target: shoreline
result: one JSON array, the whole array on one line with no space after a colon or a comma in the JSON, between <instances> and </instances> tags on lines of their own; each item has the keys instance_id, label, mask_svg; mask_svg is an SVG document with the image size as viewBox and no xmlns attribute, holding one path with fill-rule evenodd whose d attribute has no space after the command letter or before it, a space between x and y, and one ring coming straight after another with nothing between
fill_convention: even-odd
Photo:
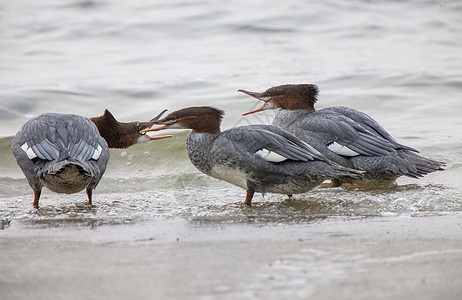
<instances>
[{"instance_id":1,"label":"shoreline","mask_svg":"<svg viewBox=\"0 0 462 300\"><path fill-rule=\"evenodd\" d=\"M279 219L275 222L223 223L219 221L169 218L127 225L104 225L96 228L77 226L40 228L13 224L0 232L0 272L5 275L0 279L0 297L6 299L85 298L192 299L304 299L336 299L340 294L342 298L367 299L454 299L462 293L462 213L450 213L438 216L348 217L330 217L297 224L287 224Z\"/></svg>"}]
</instances>

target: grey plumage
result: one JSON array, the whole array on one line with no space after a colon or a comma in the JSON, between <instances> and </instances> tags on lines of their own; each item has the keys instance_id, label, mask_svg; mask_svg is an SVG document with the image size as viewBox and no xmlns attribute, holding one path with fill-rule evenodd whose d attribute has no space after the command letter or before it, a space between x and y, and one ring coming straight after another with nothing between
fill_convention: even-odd
<instances>
[{"instance_id":1,"label":"grey plumage","mask_svg":"<svg viewBox=\"0 0 462 300\"><path fill-rule=\"evenodd\" d=\"M384 182L392 182L401 175L417 178L434 171L443 170L444 163L427 159L417 154L417 150L399 143L374 120L366 114L350 108L342 107L332 107L312 112L301 110L292 111L281 109L277 113L273 124L284 128L296 136L314 147L328 158L346 167L367 171L364 177L363 182L378 184ZM360 154L352 157L337 154L326 146L335 142Z\"/></svg>"},{"instance_id":2,"label":"grey plumage","mask_svg":"<svg viewBox=\"0 0 462 300\"><path fill-rule=\"evenodd\" d=\"M87 118L70 114L45 113L26 122L14 138L11 147L18 164L21 168L36 195L34 206L38 206L38 198L43 185L56 193L74 193L86 188L91 203L91 192L98 184L105 171L109 158L109 149L105 140L101 137L95 124Z\"/></svg>"},{"instance_id":3,"label":"grey plumage","mask_svg":"<svg viewBox=\"0 0 462 300\"><path fill-rule=\"evenodd\" d=\"M361 178L361 172L349 169L328 161L321 153L281 128L269 125L250 125L227 130L221 133L203 133L191 132L187 139L187 148L191 162L201 171L208 175L234 184L248 190L249 188L262 193L268 192L285 194L302 193L310 190L327 178ZM269 162L256 153L263 149L274 152L286 159L280 162Z\"/></svg>"},{"instance_id":4,"label":"grey plumage","mask_svg":"<svg viewBox=\"0 0 462 300\"><path fill-rule=\"evenodd\" d=\"M380 124L367 114L352 108L339 106L321 109L322 112L332 112L340 114L347 117L361 125L364 128L373 134L377 136L381 137L390 142L396 146L400 148L410 150L418 153L419 151L411 147L398 143L395 138L384 129Z\"/></svg>"}]
</instances>

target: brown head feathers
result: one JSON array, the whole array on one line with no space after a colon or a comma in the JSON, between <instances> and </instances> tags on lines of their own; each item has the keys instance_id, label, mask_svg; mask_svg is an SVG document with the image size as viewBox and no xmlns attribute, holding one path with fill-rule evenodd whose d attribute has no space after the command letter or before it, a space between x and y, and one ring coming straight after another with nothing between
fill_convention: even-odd
<instances>
[{"instance_id":1,"label":"brown head feathers","mask_svg":"<svg viewBox=\"0 0 462 300\"><path fill-rule=\"evenodd\" d=\"M139 126L138 122L134 122L124 123L117 121L113 115L106 109L102 116L90 118L95 124L98 129L101 136L105 139L108 144L109 148L126 148L138 143L140 137L143 135L139 133L141 130L146 129L146 126Z\"/></svg>"},{"instance_id":2,"label":"brown head feathers","mask_svg":"<svg viewBox=\"0 0 462 300\"><path fill-rule=\"evenodd\" d=\"M277 107L286 109L291 110L297 110L302 109L311 111L315 111L314 105L317 101L319 91L317 86L313 84L286 84L288 85L283 85L272 87L267 90L260 95L262 99L268 98Z\"/></svg>"},{"instance_id":3,"label":"brown head feathers","mask_svg":"<svg viewBox=\"0 0 462 300\"><path fill-rule=\"evenodd\" d=\"M205 133L219 133L221 123L224 113L223 111L213 107L205 106L201 107L189 107L178 110L171 113L161 120L159 120L165 123L170 124L177 123L183 127L186 128L192 129L193 131Z\"/></svg>"}]
</instances>

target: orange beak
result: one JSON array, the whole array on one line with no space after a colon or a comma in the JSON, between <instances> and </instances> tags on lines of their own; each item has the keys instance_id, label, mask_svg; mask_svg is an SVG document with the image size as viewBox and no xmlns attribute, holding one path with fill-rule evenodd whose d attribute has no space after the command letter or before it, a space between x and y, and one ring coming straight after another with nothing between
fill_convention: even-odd
<instances>
[{"instance_id":1,"label":"orange beak","mask_svg":"<svg viewBox=\"0 0 462 300\"><path fill-rule=\"evenodd\" d=\"M148 138L151 140L157 140L167 138L171 138L172 136L173 135L159 136L150 136L145 134L148 132L150 132L159 131L165 129L166 129L170 126L169 125L165 125L155 128L147 129L140 131L140 133L146 135L147 139Z\"/></svg>"},{"instance_id":2,"label":"orange beak","mask_svg":"<svg viewBox=\"0 0 462 300\"><path fill-rule=\"evenodd\" d=\"M242 116L244 116L255 113L260 112L264 110L267 104L267 102L263 102L265 103L259 108L255 110L247 112L242 114Z\"/></svg>"},{"instance_id":3,"label":"orange beak","mask_svg":"<svg viewBox=\"0 0 462 300\"><path fill-rule=\"evenodd\" d=\"M173 135L159 136L153 136L145 135L147 139L148 138L150 140L158 140L167 138L171 138L172 136Z\"/></svg>"}]
</instances>

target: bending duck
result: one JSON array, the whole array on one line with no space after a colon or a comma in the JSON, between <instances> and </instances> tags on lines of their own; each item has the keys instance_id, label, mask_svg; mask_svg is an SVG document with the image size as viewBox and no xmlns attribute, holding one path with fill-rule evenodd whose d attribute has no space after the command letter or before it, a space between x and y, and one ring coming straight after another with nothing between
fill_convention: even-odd
<instances>
[{"instance_id":1,"label":"bending duck","mask_svg":"<svg viewBox=\"0 0 462 300\"><path fill-rule=\"evenodd\" d=\"M264 102L260 108L243 114L245 115L269 109L279 109L273 122L274 125L285 129L315 148L329 159L345 167L366 171L363 178L355 183L370 186L390 185L401 175L418 178L435 171L442 171L445 163L431 160L418 155L418 151L412 148L399 143L377 122L368 115L355 109L344 107L332 107L319 110L314 109L318 94L318 86L311 84L290 84L272 87L261 93L237 90ZM333 179L334 187L342 184L341 180Z\"/></svg>"},{"instance_id":2,"label":"bending duck","mask_svg":"<svg viewBox=\"0 0 462 300\"><path fill-rule=\"evenodd\" d=\"M147 127L139 126L137 122L125 123L118 122L109 111L105 110L102 116L89 119L81 116L69 114L45 113L26 122L13 139L11 148L18 163L34 193L33 207L38 208L41 191L44 186L54 192L70 194L86 189L88 204L92 205L92 193L104 174L109 158L109 148L126 148L134 144L150 140L139 132ZM153 137L150 139L157 139L165 137Z\"/></svg>"},{"instance_id":3,"label":"bending duck","mask_svg":"<svg viewBox=\"0 0 462 300\"><path fill-rule=\"evenodd\" d=\"M190 160L197 169L207 175L233 184L246 190L245 204L250 206L254 192L267 193L276 193L289 195L307 192L321 183L326 179L333 178L351 179L360 177L362 172L349 169L328 160L319 152L283 129L270 125L254 125L238 127L221 132L220 127L224 112L216 108L204 106L205 107L190 107L178 110L169 114L165 118L152 122L140 123L144 125L160 124L164 126L142 131L144 133L166 129L192 129L187 138L186 144Z\"/></svg>"}]
</instances>

